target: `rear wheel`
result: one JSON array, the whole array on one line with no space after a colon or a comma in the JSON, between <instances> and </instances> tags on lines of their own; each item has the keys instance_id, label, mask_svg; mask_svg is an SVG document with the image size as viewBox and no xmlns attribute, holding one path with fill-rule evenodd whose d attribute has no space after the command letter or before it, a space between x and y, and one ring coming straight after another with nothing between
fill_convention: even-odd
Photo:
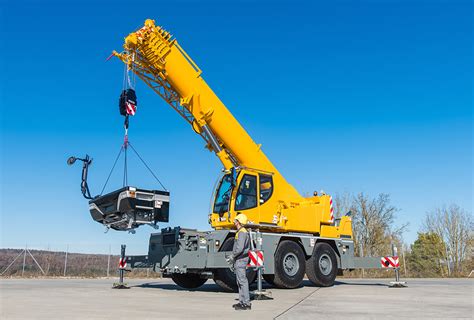
<instances>
[{"instance_id":1,"label":"rear wheel","mask_svg":"<svg viewBox=\"0 0 474 320\"><path fill-rule=\"evenodd\" d=\"M225 291L230 292L234 292L238 291L238 289L236 281L236 277L235 273L230 270L230 268L225 268L221 269L217 269L214 273L214 279L215 283L221 287ZM221 248L221 251L232 251L233 246L234 242L234 238L229 238L224 241ZM249 267L246 271L247 278L250 286L255 280L256 278L256 271L250 268Z\"/></svg>"},{"instance_id":2,"label":"rear wheel","mask_svg":"<svg viewBox=\"0 0 474 320\"><path fill-rule=\"evenodd\" d=\"M336 255L332 247L328 243L322 242L318 242L315 246L313 253L310 258L306 261L306 273L310 281L317 286L328 287L333 285L338 271L337 268L337 260Z\"/></svg>"},{"instance_id":3,"label":"rear wheel","mask_svg":"<svg viewBox=\"0 0 474 320\"><path fill-rule=\"evenodd\" d=\"M176 273L171 275L171 277L174 282L179 286L186 289L194 289L199 287L203 285L207 280L208 279L205 279L201 278L199 274L188 273L180 274Z\"/></svg>"},{"instance_id":4,"label":"rear wheel","mask_svg":"<svg viewBox=\"0 0 474 320\"><path fill-rule=\"evenodd\" d=\"M275 254L275 273L273 279L274 285L280 288L289 289L295 288L301 285L305 272L305 256L303 250L296 242L288 240L283 240L279 245Z\"/></svg>"}]
</instances>

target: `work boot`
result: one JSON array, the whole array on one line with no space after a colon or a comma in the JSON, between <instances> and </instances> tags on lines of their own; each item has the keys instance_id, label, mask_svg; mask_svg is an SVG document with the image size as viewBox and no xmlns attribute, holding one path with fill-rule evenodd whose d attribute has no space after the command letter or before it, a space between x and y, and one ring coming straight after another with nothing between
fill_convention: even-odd
<instances>
[{"instance_id":1,"label":"work boot","mask_svg":"<svg viewBox=\"0 0 474 320\"><path fill-rule=\"evenodd\" d=\"M251 310L251 305L245 305L240 303L236 305L235 305L234 309L237 310Z\"/></svg>"}]
</instances>

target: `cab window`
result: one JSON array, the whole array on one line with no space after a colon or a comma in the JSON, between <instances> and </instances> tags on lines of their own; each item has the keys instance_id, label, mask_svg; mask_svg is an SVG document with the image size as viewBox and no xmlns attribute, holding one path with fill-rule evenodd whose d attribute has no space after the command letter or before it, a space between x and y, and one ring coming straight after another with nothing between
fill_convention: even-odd
<instances>
[{"instance_id":1,"label":"cab window","mask_svg":"<svg viewBox=\"0 0 474 320\"><path fill-rule=\"evenodd\" d=\"M231 180L232 178L230 174L223 176L220 185L216 193L216 199L215 197L213 212L221 214L227 212L229 208L229 204L231 189L232 189L231 184Z\"/></svg>"},{"instance_id":2,"label":"cab window","mask_svg":"<svg viewBox=\"0 0 474 320\"><path fill-rule=\"evenodd\" d=\"M272 177L273 176L260 174L259 176L260 178L260 204L264 204L271 196L273 192L273 184Z\"/></svg>"},{"instance_id":3,"label":"cab window","mask_svg":"<svg viewBox=\"0 0 474 320\"><path fill-rule=\"evenodd\" d=\"M245 174L242 179L239 187L236 199L235 206L235 210L244 210L256 207L257 205L257 177L252 175Z\"/></svg>"}]
</instances>

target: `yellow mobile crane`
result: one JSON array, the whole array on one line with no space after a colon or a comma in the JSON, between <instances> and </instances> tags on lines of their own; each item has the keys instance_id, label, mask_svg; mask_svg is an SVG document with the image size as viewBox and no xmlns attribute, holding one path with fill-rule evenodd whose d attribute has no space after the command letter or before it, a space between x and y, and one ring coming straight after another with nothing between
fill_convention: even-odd
<instances>
[{"instance_id":1,"label":"yellow mobile crane","mask_svg":"<svg viewBox=\"0 0 474 320\"><path fill-rule=\"evenodd\" d=\"M215 153L224 166L224 173L215 192L213 208L208 220L215 231L206 232L177 228L168 228L151 235L148 256L127 257L130 267L152 266L161 270L165 276L171 276L177 284L187 288L199 287L211 276L224 289L235 290L235 280L225 261L225 252L231 250L233 238L233 220L238 213L245 213L250 221L249 226L261 230L266 262L263 278L281 288L293 288L299 286L305 273L314 284L332 286L338 270L370 266L375 267L375 260L368 264L358 262L353 256L351 217L347 215L335 220L333 215L332 200L329 195L315 193L310 197L302 197L276 168L231 113L204 80L198 66L171 35L152 20L146 20L144 26L126 37L123 52L113 52L123 63L160 96L189 123L193 130L205 140L207 148ZM255 273L249 270L248 275L250 282L254 279Z\"/></svg>"}]
</instances>

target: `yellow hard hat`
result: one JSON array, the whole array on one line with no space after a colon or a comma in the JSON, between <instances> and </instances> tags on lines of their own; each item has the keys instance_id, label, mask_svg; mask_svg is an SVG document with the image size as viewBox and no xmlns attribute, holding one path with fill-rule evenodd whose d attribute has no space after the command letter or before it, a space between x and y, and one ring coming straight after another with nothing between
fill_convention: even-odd
<instances>
[{"instance_id":1,"label":"yellow hard hat","mask_svg":"<svg viewBox=\"0 0 474 320\"><path fill-rule=\"evenodd\" d=\"M234 220L238 221L241 225L243 225L247 224L248 220L247 216L244 214L238 214L235 218Z\"/></svg>"}]
</instances>

